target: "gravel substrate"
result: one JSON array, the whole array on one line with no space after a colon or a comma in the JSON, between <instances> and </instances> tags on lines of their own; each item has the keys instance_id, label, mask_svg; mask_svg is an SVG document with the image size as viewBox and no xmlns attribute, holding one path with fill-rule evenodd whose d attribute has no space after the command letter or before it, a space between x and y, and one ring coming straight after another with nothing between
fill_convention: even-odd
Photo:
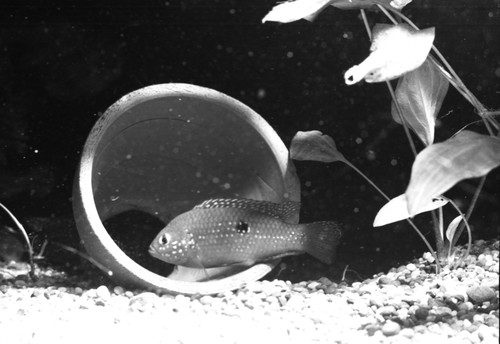
<instances>
[{"instance_id":1,"label":"gravel substrate","mask_svg":"<svg viewBox=\"0 0 500 344\"><path fill-rule=\"evenodd\" d=\"M87 288L84 283L72 281L62 273L51 269L40 270L38 282L32 282L14 266L0 268L0 343L102 343L106 342L189 343L325 343L499 343L499 240L489 242L476 241L470 255L455 269L444 268L436 275L430 254L424 254L421 259L353 284L335 283L325 277L318 280L295 283L279 280L253 282L238 290L217 295L196 297L161 295L143 291L128 291L119 286L100 286L96 288ZM465 253L462 247L458 255Z\"/></svg>"}]
</instances>

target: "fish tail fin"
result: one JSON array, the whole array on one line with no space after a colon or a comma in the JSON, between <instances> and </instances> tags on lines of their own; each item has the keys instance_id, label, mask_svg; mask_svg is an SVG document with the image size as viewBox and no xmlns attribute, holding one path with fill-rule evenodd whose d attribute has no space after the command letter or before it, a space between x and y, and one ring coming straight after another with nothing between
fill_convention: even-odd
<instances>
[{"instance_id":1,"label":"fish tail fin","mask_svg":"<svg viewBox=\"0 0 500 344\"><path fill-rule=\"evenodd\" d=\"M307 241L305 249L306 252L322 262L326 264L330 264L333 262L336 252L337 247L340 241L341 235L341 229L338 223L330 221L324 221L308 224L306 225Z\"/></svg>"}]
</instances>

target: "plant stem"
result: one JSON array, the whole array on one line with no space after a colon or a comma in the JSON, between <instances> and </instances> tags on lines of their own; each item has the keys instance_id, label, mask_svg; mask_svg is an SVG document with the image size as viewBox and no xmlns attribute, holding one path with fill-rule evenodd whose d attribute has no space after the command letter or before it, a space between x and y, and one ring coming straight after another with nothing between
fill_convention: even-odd
<instances>
[{"instance_id":1,"label":"plant stem","mask_svg":"<svg viewBox=\"0 0 500 344\"><path fill-rule=\"evenodd\" d=\"M372 41L372 35L367 18L366 13L364 9L362 9L360 10L364 25L370 41Z\"/></svg>"},{"instance_id":2,"label":"plant stem","mask_svg":"<svg viewBox=\"0 0 500 344\"><path fill-rule=\"evenodd\" d=\"M390 199L378 186L361 171L355 166L348 161L346 160L341 160L345 163L355 171L362 177L374 188L388 201L390 201Z\"/></svg>"},{"instance_id":3,"label":"plant stem","mask_svg":"<svg viewBox=\"0 0 500 344\"><path fill-rule=\"evenodd\" d=\"M109 276L113 276L113 271L112 271L108 269L102 264L90 256L82 252L81 252L74 248L58 242L53 241L54 244L64 249L85 259L105 273Z\"/></svg>"},{"instance_id":4,"label":"plant stem","mask_svg":"<svg viewBox=\"0 0 500 344\"><path fill-rule=\"evenodd\" d=\"M462 233L464 228L470 217L477 202L480 192L481 192L484 185L486 179L486 175L482 177L481 177L480 181L476 189L468 209L463 222L462 222L457 230L455 235L451 244L453 246L455 246L458 240Z\"/></svg>"},{"instance_id":5,"label":"plant stem","mask_svg":"<svg viewBox=\"0 0 500 344\"><path fill-rule=\"evenodd\" d=\"M0 202L0 207L7 213L14 223L18 229L22 234L25 241L26 246L28 250L28 257L29 261L30 269L29 275L32 280L36 279L35 273L35 269L33 257L33 249L26 231L22 225L12 213L1 203Z\"/></svg>"},{"instance_id":6,"label":"plant stem","mask_svg":"<svg viewBox=\"0 0 500 344\"><path fill-rule=\"evenodd\" d=\"M406 220L410 225L414 229L424 242L430 252L434 258L436 262L436 272L439 273L440 269L439 262L437 254L432 247L428 241L411 219L407 218ZM350 167L362 177L373 187L388 201L390 201L390 199L378 186L361 171L355 166L346 159L341 160Z\"/></svg>"},{"instance_id":7,"label":"plant stem","mask_svg":"<svg viewBox=\"0 0 500 344\"><path fill-rule=\"evenodd\" d=\"M441 206L438 210L439 217L437 222L434 218L433 219L434 224L438 223L436 224L437 228L434 229L436 244L436 248L437 254L440 258L442 252L444 249L444 239L443 232L444 234L443 215L443 211ZM434 211L433 214L434 216Z\"/></svg>"}]
</instances>

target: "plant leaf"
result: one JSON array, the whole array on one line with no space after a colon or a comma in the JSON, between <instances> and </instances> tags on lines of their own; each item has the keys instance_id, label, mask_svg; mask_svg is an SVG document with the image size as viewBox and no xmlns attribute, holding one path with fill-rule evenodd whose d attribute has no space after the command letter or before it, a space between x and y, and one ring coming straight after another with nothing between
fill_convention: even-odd
<instances>
[{"instance_id":1,"label":"plant leaf","mask_svg":"<svg viewBox=\"0 0 500 344\"><path fill-rule=\"evenodd\" d=\"M372 0L340 0L342 1L337 1L331 5L333 6L340 9L345 10L349 10L366 9L376 5L376 1ZM390 1L386 0L382 2L388 2Z\"/></svg>"},{"instance_id":2,"label":"plant leaf","mask_svg":"<svg viewBox=\"0 0 500 344\"><path fill-rule=\"evenodd\" d=\"M328 5L336 0L298 0L294 1L289 1L276 5L262 20L263 23L269 21L287 23L302 19L306 19L311 21Z\"/></svg>"},{"instance_id":3,"label":"plant leaf","mask_svg":"<svg viewBox=\"0 0 500 344\"><path fill-rule=\"evenodd\" d=\"M430 198L436 197L442 194L458 182L464 179L478 177L485 175L492 169L500 165L500 141L499 137L493 137L464 130L455 136L442 143L433 144L427 147L418 154L412 167L410 182L405 194L408 200L408 211L411 216L415 215L421 207Z\"/></svg>"},{"instance_id":4,"label":"plant leaf","mask_svg":"<svg viewBox=\"0 0 500 344\"><path fill-rule=\"evenodd\" d=\"M403 120L407 123L410 128L415 132L425 145L433 144L434 138L435 120L440 109L449 85L448 81L428 59L418 68L405 74L399 79L396 91L396 99L402 111ZM401 120L393 101L391 111L393 119L398 123L402 124Z\"/></svg>"},{"instance_id":5,"label":"plant leaf","mask_svg":"<svg viewBox=\"0 0 500 344\"><path fill-rule=\"evenodd\" d=\"M293 160L309 160L329 163L331 162L338 161L347 162L344 156L337 149L334 141L329 135L323 135L321 131L314 130L305 132L302 131L298 131L291 141L290 150L290 155Z\"/></svg>"},{"instance_id":6,"label":"plant leaf","mask_svg":"<svg viewBox=\"0 0 500 344\"><path fill-rule=\"evenodd\" d=\"M419 67L425 60L432 46L435 31L433 27L418 31L412 29L409 25L405 24L392 25L386 24L376 24L373 30L373 39L371 47L371 54L362 62L358 65L351 67L344 75L345 81L348 86L356 83L363 79L368 83L388 81L396 78Z\"/></svg>"},{"instance_id":7,"label":"plant leaf","mask_svg":"<svg viewBox=\"0 0 500 344\"><path fill-rule=\"evenodd\" d=\"M455 219L451 221L446 231L446 238L450 241L448 242L452 242L457 228L459 224L464 218L462 215L460 215L455 218Z\"/></svg>"},{"instance_id":8,"label":"plant leaf","mask_svg":"<svg viewBox=\"0 0 500 344\"><path fill-rule=\"evenodd\" d=\"M390 2L390 4L392 7L397 9L400 10L413 1L411 0L394 0Z\"/></svg>"},{"instance_id":9,"label":"plant leaf","mask_svg":"<svg viewBox=\"0 0 500 344\"><path fill-rule=\"evenodd\" d=\"M331 5L337 8L344 10L348 10L367 9L373 7L378 4L392 7L397 9L401 9L407 4L413 0L393 0L395 1L389 0L341 0L333 2Z\"/></svg>"},{"instance_id":10,"label":"plant leaf","mask_svg":"<svg viewBox=\"0 0 500 344\"><path fill-rule=\"evenodd\" d=\"M405 193L392 199L381 208L377 214L374 220L373 226L376 227L381 226L402 220L409 218L407 199ZM427 199L427 203L423 204L416 214L425 212L437 209L447 204L449 200L439 197L432 199Z\"/></svg>"}]
</instances>

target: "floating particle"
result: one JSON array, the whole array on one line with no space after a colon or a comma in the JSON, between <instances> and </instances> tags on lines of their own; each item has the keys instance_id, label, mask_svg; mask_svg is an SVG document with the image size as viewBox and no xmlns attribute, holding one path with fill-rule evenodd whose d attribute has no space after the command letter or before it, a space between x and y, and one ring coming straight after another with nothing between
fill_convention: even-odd
<instances>
[{"instance_id":1,"label":"floating particle","mask_svg":"<svg viewBox=\"0 0 500 344\"><path fill-rule=\"evenodd\" d=\"M261 88L257 90L257 98L262 99L266 96L266 92L265 89Z\"/></svg>"}]
</instances>

